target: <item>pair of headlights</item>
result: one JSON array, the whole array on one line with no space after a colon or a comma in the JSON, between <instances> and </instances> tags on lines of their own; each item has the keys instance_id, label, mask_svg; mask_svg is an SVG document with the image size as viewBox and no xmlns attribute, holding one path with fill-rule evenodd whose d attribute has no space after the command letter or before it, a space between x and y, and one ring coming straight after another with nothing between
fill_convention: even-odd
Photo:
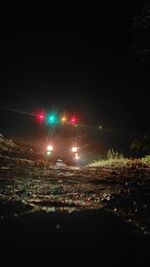
<instances>
[{"instance_id":1,"label":"pair of headlights","mask_svg":"<svg viewBox=\"0 0 150 267\"><path fill-rule=\"evenodd\" d=\"M76 146L72 147L71 151L74 153L78 153L77 152L79 149L79 147L74 147ZM52 152L54 149L52 145L48 145L47 147L47 151Z\"/></svg>"},{"instance_id":2,"label":"pair of headlights","mask_svg":"<svg viewBox=\"0 0 150 267\"><path fill-rule=\"evenodd\" d=\"M74 153L75 153L74 158L77 162L80 158L78 153L77 153L79 149L79 147L74 147L76 146L72 147L71 151ZM47 148L47 155L51 155L51 154L53 150L54 149L52 145L48 145Z\"/></svg>"}]
</instances>

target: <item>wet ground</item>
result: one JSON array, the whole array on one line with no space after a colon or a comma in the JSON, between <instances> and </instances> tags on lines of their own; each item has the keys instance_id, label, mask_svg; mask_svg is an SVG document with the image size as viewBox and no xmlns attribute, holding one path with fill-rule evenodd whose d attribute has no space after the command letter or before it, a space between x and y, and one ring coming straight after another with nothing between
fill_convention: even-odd
<instances>
[{"instance_id":1,"label":"wet ground","mask_svg":"<svg viewBox=\"0 0 150 267\"><path fill-rule=\"evenodd\" d=\"M53 168L49 169L33 168L5 168L0 170L0 247L5 265L10 264L20 265L32 263L33 265L39 263L44 267L48 261L50 266L59 266L67 263L71 266L76 265L80 266L89 263L100 266L128 266L147 265L149 260L150 235L150 181L149 170L126 171L126 175L122 176L125 170L120 171L116 171L108 169L78 169L70 168L60 169Z\"/></svg>"}]
</instances>

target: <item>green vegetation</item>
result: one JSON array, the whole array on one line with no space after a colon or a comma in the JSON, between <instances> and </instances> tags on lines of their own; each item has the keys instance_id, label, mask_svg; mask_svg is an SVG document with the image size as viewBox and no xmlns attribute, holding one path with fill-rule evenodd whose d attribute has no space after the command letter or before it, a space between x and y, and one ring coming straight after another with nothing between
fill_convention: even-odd
<instances>
[{"instance_id":1,"label":"green vegetation","mask_svg":"<svg viewBox=\"0 0 150 267\"><path fill-rule=\"evenodd\" d=\"M89 166L98 167L98 166L101 167L109 166L114 167L112 166L118 167L122 167L127 165L130 161L130 160L124 157L123 154L120 154L112 149L110 149L107 154L106 159L102 159L102 160L95 161L89 164Z\"/></svg>"},{"instance_id":2,"label":"green vegetation","mask_svg":"<svg viewBox=\"0 0 150 267\"><path fill-rule=\"evenodd\" d=\"M150 166L150 155L147 155L141 159L142 162L147 165Z\"/></svg>"},{"instance_id":3,"label":"green vegetation","mask_svg":"<svg viewBox=\"0 0 150 267\"><path fill-rule=\"evenodd\" d=\"M131 167L137 167L135 168L146 167L146 166L149 167L150 165L150 155L148 155L140 159L130 159L123 156L123 154L120 154L112 149L109 149L107 155L105 159L101 159L94 161L88 165L91 167L107 167L114 168Z\"/></svg>"},{"instance_id":4,"label":"green vegetation","mask_svg":"<svg viewBox=\"0 0 150 267\"><path fill-rule=\"evenodd\" d=\"M146 133L142 138L140 138L133 140L131 145L130 148L132 150L136 152L143 152L149 154L150 152L150 133Z\"/></svg>"}]
</instances>

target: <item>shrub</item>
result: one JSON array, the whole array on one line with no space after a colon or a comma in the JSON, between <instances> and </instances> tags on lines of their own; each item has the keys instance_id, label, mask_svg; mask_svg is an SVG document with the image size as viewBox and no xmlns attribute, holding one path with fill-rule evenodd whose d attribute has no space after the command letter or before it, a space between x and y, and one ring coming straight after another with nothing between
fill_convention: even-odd
<instances>
[{"instance_id":1,"label":"shrub","mask_svg":"<svg viewBox=\"0 0 150 267\"><path fill-rule=\"evenodd\" d=\"M143 163L148 164L146 165L150 165L150 155L147 155L141 159Z\"/></svg>"}]
</instances>

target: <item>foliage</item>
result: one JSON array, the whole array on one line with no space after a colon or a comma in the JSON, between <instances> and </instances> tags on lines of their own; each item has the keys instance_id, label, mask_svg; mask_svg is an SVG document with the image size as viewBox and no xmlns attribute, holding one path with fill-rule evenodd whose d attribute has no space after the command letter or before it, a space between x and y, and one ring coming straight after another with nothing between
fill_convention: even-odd
<instances>
[{"instance_id":1,"label":"foliage","mask_svg":"<svg viewBox=\"0 0 150 267\"><path fill-rule=\"evenodd\" d=\"M143 163L147 164L145 165L150 165L150 155L147 155L141 159Z\"/></svg>"},{"instance_id":2,"label":"foliage","mask_svg":"<svg viewBox=\"0 0 150 267\"><path fill-rule=\"evenodd\" d=\"M107 160L115 160L113 159L117 160L115 159L119 160L117 159L123 159L123 154L119 154L119 152L112 150L114 149L109 149L107 153Z\"/></svg>"},{"instance_id":3,"label":"foliage","mask_svg":"<svg viewBox=\"0 0 150 267\"><path fill-rule=\"evenodd\" d=\"M132 145L131 143L130 149L136 152L143 152L141 151L148 153L150 153L150 134L148 133L147 133L142 137L144 138L138 139L133 140Z\"/></svg>"},{"instance_id":4,"label":"foliage","mask_svg":"<svg viewBox=\"0 0 150 267\"><path fill-rule=\"evenodd\" d=\"M130 160L124 157L122 153L121 155L119 152L112 150L114 149L109 149L107 153L106 159L104 160L100 160L92 162L89 166L97 167L95 166L104 167L122 167L127 165Z\"/></svg>"},{"instance_id":5,"label":"foliage","mask_svg":"<svg viewBox=\"0 0 150 267\"><path fill-rule=\"evenodd\" d=\"M133 18L130 30L131 36L131 42L130 47L131 57L133 61L136 61L143 64L143 63L150 62L149 60L150 58L150 42L149 38L150 30L150 4L144 1L137 6L137 9L135 14Z\"/></svg>"},{"instance_id":6,"label":"foliage","mask_svg":"<svg viewBox=\"0 0 150 267\"><path fill-rule=\"evenodd\" d=\"M138 139L134 139L136 140L133 140L131 144L130 149L136 152L140 152L142 149L142 141Z\"/></svg>"}]
</instances>

